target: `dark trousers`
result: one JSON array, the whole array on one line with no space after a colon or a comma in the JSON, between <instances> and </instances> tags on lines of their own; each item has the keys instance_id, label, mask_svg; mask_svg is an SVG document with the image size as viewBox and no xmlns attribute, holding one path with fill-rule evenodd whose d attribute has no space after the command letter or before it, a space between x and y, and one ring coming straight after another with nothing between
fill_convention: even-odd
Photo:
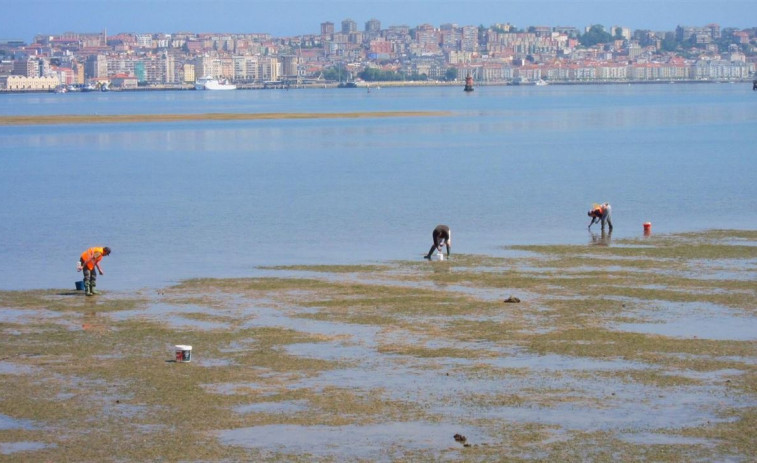
<instances>
[{"instance_id":1,"label":"dark trousers","mask_svg":"<svg viewBox=\"0 0 757 463\"><path fill-rule=\"evenodd\" d=\"M88 283L91 287L95 287L96 283L97 270L94 268L91 270L89 269L85 266L83 269L83 276L85 287Z\"/></svg>"},{"instance_id":2,"label":"dark trousers","mask_svg":"<svg viewBox=\"0 0 757 463\"><path fill-rule=\"evenodd\" d=\"M427 255L427 258L430 258L435 251L439 246L444 239L447 250L447 254L449 255L449 250L448 237L444 236L440 233L434 232L432 236L434 242Z\"/></svg>"}]
</instances>

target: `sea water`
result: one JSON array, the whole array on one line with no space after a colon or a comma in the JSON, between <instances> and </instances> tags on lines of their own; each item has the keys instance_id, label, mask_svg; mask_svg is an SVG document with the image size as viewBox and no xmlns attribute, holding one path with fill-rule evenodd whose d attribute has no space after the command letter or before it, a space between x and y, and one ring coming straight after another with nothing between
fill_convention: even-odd
<instances>
[{"instance_id":1,"label":"sea water","mask_svg":"<svg viewBox=\"0 0 757 463\"><path fill-rule=\"evenodd\" d=\"M100 288L127 290L160 286L191 277L253 276L261 266L296 264L371 263L398 259L421 260L432 242L431 233L437 224L448 224L456 235L452 253L504 254L506 245L541 243L591 244L587 213L592 203L609 201L613 207L614 239L643 236L643 222L652 222L654 235L720 228L757 229L757 157L757 94L746 84L659 84L651 85L524 86L480 87L467 94L461 87L267 90L223 92L183 91L0 95L0 115L246 113L445 111L444 115L387 118L168 122L0 126L0 289L69 288L78 277L69 263L94 244L111 246L113 253L104 259Z\"/></svg>"}]
</instances>

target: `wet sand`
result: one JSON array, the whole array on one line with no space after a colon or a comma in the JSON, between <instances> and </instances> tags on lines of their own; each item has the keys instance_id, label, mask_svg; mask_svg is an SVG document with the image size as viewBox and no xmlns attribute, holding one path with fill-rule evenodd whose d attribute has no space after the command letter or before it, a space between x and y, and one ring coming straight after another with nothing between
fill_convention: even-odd
<instances>
[{"instance_id":1,"label":"wet sand","mask_svg":"<svg viewBox=\"0 0 757 463\"><path fill-rule=\"evenodd\" d=\"M625 461L748 461L757 445L757 333L750 329L757 321L757 231L712 231L607 242L603 245L515 246L511 258L456 254L442 262L418 260L363 266L291 266L266 269L270 277L191 280L156 291L118 293L107 291L107 279L98 280L105 294L90 299L73 290L0 291L0 454L33 461L126 461L185 460L188 454L196 461L616 461L622 454ZM193 345L192 362L175 363L175 344Z\"/></svg>"},{"instance_id":2,"label":"wet sand","mask_svg":"<svg viewBox=\"0 0 757 463\"><path fill-rule=\"evenodd\" d=\"M244 121L281 119L346 119L369 118L418 117L432 117L448 116L450 112L440 111L384 111L378 112L322 113L212 113L190 114L142 114L86 115L14 116L0 116L0 125L39 125L84 124L133 123L157 122L200 121Z\"/></svg>"}]
</instances>

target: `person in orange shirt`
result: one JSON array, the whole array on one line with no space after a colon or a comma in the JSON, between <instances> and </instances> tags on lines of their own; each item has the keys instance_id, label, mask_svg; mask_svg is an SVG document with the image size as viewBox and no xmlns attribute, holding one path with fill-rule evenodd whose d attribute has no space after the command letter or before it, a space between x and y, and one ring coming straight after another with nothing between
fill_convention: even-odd
<instances>
[{"instance_id":1,"label":"person in orange shirt","mask_svg":"<svg viewBox=\"0 0 757 463\"><path fill-rule=\"evenodd\" d=\"M605 203L601 205L597 204L594 205L591 210L588 211L588 215L591 219L588 228L590 229L594 223L601 223L601 230L604 231L606 222L609 228L609 232L611 233L613 229L613 226L611 218L611 207L609 203L605 202Z\"/></svg>"},{"instance_id":2,"label":"person in orange shirt","mask_svg":"<svg viewBox=\"0 0 757 463\"><path fill-rule=\"evenodd\" d=\"M92 247L85 251L80 257L79 263L77 267L77 271L83 271L84 279L85 295L89 296L93 296L99 293L95 290L96 282L96 278L98 271L100 275L104 274L100 266L100 262L104 256L111 254L111 248L107 247Z\"/></svg>"}]
</instances>

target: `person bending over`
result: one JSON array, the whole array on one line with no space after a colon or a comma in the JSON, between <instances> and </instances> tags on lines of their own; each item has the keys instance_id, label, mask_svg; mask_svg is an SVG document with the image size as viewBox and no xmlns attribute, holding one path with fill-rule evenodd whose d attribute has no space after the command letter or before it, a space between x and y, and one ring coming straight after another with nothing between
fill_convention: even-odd
<instances>
[{"instance_id":1,"label":"person bending over","mask_svg":"<svg viewBox=\"0 0 757 463\"><path fill-rule=\"evenodd\" d=\"M435 250L441 251L442 247L446 245L447 258L450 254L451 244L451 233L450 228L446 225L438 225L433 231L432 236L433 240L433 244L430 249L428 254L423 258L430 259Z\"/></svg>"},{"instance_id":2,"label":"person bending over","mask_svg":"<svg viewBox=\"0 0 757 463\"><path fill-rule=\"evenodd\" d=\"M85 296L93 296L99 293L95 290L97 273L99 272L100 276L104 274L100 266L100 262L104 256L110 255L111 249L107 247L93 247L86 250L80 257L79 264L76 270L83 271L84 279Z\"/></svg>"},{"instance_id":3,"label":"person bending over","mask_svg":"<svg viewBox=\"0 0 757 463\"><path fill-rule=\"evenodd\" d=\"M588 213L588 216L591 217L591 221L588 227L590 229L593 224L598 222L601 223L601 230L604 231L606 222L610 232L614 229L613 228L611 217L611 205L606 202L603 205L595 204L592 208Z\"/></svg>"}]
</instances>

